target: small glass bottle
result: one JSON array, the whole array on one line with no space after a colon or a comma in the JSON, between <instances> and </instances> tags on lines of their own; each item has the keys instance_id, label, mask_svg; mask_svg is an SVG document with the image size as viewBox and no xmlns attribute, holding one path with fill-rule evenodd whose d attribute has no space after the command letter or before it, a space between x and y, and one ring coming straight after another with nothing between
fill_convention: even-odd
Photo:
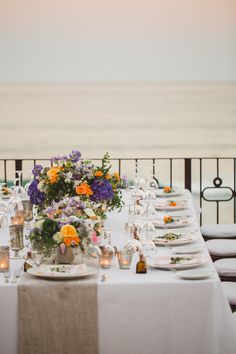
<instances>
[{"instance_id":1,"label":"small glass bottle","mask_svg":"<svg viewBox=\"0 0 236 354\"><path fill-rule=\"evenodd\" d=\"M138 262L137 261L136 269L136 273L139 274L143 274L147 273L147 265L146 260L143 254L144 253L140 253L139 258L140 258Z\"/></svg>"},{"instance_id":2,"label":"small glass bottle","mask_svg":"<svg viewBox=\"0 0 236 354\"><path fill-rule=\"evenodd\" d=\"M23 266L24 272L28 272L26 271L34 266L31 264L32 260L32 253L33 252L29 251L28 250L27 255L25 258L25 261Z\"/></svg>"}]
</instances>

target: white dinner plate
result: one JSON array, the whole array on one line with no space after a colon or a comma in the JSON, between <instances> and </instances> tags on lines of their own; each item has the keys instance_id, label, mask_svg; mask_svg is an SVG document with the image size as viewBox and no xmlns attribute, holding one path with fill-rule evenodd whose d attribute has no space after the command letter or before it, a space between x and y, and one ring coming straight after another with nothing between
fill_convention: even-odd
<instances>
[{"instance_id":1,"label":"white dinner plate","mask_svg":"<svg viewBox=\"0 0 236 354\"><path fill-rule=\"evenodd\" d=\"M157 202L154 204L154 208L157 210L170 211L175 211L182 210L188 208L187 204L184 202L173 201L175 200L172 201L176 202L176 206L172 206L170 205L170 201L160 202L159 203Z\"/></svg>"},{"instance_id":2,"label":"white dinner plate","mask_svg":"<svg viewBox=\"0 0 236 354\"><path fill-rule=\"evenodd\" d=\"M204 279L210 277L213 273L214 275L214 270L208 269L203 269L197 268L199 269L192 269L180 271L176 272L177 276L183 279L194 280L199 280Z\"/></svg>"},{"instance_id":3,"label":"white dinner plate","mask_svg":"<svg viewBox=\"0 0 236 354\"><path fill-rule=\"evenodd\" d=\"M183 246L175 247L171 249L174 253L179 254L193 254L198 253L202 251L204 247L203 245L186 245L188 246Z\"/></svg>"},{"instance_id":4,"label":"white dinner plate","mask_svg":"<svg viewBox=\"0 0 236 354\"><path fill-rule=\"evenodd\" d=\"M91 276L97 273L98 269L94 267L88 266L86 264L74 265L50 265L42 264L42 265L32 268L28 269L28 273L32 275L37 277L42 278L53 280L69 280L76 279L84 277Z\"/></svg>"},{"instance_id":5,"label":"white dinner plate","mask_svg":"<svg viewBox=\"0 0 236 354\"><path fill-rule=\"evenodd\" d=\"M197 237L197 235L193 233L179 233L175 232L174 234L178 235L178 237L177 239L169 240L165 238L163 238L159 236L153 237L153 241L155 245L162 246L167 246L165 245L172 246L178 246L187 244L195 241ZM165 234L169 234L172 232L166 232L161 235L162 236L164 236ZM184 253L183 251L182 253ZM191 253L190 251L189 253Z\"/></svg>"},{"instance_id":6,"label":"white dinner plate","mask_svg":"<svg viewBox=\"0 0 236 354\"><path fill-rule=\"evenodd\" d=\"M185 255L171 256L156 256L147 264L151 267L162 269L169 269L167 270L176 269L184 269L193 268L209 262L209 258L205 256L193 255L192 254L188 255L184 254ZM172 259L176 258L174 259L178 258L182 260L178 263L172 263Z\"/></svg>"},{"instance_id":7,"label":"white dinner plate","mask_svg":"<svg viewBox=\"0 0 236 354\"><path fill-rule=\"evenodd\" d=\"M192 225L195 221L195 219L191 217L180 217L176 218L173 216L174 221L170 223L164 223L164 218L158 220L158 219L153 222L154 227L157 228L164 228L166 229L179 228Z\"/></svg>"},{"instance_id":8,"label":"white dinner plate","mask_svg":"<svg viewBox=\"0 0 236 354\"><path fill-rule=\"evenodd\" d=\"M168 193L164 192L164 189L158 189L156 192L156 197L161 197L168 198L181 195L185 193L185 190L177 189L178 188L174 188Z\"/></svg>"}]
</instances>

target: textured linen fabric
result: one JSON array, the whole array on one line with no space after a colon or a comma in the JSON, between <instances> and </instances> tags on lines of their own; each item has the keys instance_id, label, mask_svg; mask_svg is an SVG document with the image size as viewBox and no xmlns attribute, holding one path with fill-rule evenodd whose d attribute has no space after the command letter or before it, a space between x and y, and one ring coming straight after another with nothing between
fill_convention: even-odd
<instances>
[{"instance_id":1,"label":"textured linen fabric","mask_svg":"<svg viewBox=\"0 0 236 354\"><path fill-rule=\"evenodd\" d=\"M208 224L201 227L201 231L202 235L211 238L225 238L236 237L236 224Z\"/></svg>"},{"instance_id":2,"label":"textured linen fabric","mask_svg":"<svg viewBox=\"0 0 236 354\"><path fill-rule=\"evenodd\" d=\"M224 258L214 262L214 265L219 275L229 277L235 277L236 279L236 258Z\"/></svg>"},{"instance_id":3,"label":"textured linen fabric","mask_svg":"<svg viewBox=\"0 0 236 354\"><path fill-rule=\"evenodd\" d=\"M35 279L26 273L21 280L18 286L18 354L98 354L98 324L97 301L97 291L96 278L80 281L51 281Z\"/></svg>"},{"instance_id":4,"label":"textured linen fabric","mask_svg":"<svg viewBox=\"0 0 236 354\"><path fill-rule=\"evenodd\" d=\"M236 256L236 240L207 240L206 243L207 248L210 254L211 255Z\"/></svg>"}]
</instances>

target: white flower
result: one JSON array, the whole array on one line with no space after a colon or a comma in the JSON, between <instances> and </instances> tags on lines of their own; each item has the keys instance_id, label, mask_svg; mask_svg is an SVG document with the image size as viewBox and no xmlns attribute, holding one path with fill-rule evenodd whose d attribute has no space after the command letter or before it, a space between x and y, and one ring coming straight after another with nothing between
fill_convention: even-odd
<instances>
[{"instance_id":1,"label":"white flower","mask_svg":"<svg viewBox=\"0 0 236 354\"><path fill-rule=\"evenodd\" d=\"M63 237L61 233L59 232L55 233L53 236L53 240L59 244L60 243L63 241Z\"/></svg>"},{"instance_id":2,"label":"white flower","mask_svg":"<svg viewBox=\"0 0 236 354\"><path fill-rule=\"evenodd\" d=\"M34 225L35 228L39 228L40 229L44 221L44 219L43 219L36 221Z\"/></svg>"},{"instance_id":3,"label":"white flower","mask_svg":"<svg viewBox=\"0 0 236 354\"><path fill-rule=\"evenodd\" d=\"M44 182L42 181L40 181L37 186L38 190L42 192L44 189Z\"/></svg>"},{"instance_id":4,"label":"white flower","mask_svg":"<svg viewBox=\"0 0 236 354\"><path fill-rule=\"evenodd\" d=\"M70 183L72 179L72 175L73 177L72 172L69 172L65 174L65 181L66 183Z\"/></svg>"},{"instance_id":5,"label":"white flower","mask_svg":"<svg viewBox=\"0 0 236 354\"><path fill-rule=\"evenodd\" d=\"M87 208L85 209L84 210L84 211L89 218L94 217L96 217L96 215L92 209L88 208Z\"/></svg>"}]
</instances>

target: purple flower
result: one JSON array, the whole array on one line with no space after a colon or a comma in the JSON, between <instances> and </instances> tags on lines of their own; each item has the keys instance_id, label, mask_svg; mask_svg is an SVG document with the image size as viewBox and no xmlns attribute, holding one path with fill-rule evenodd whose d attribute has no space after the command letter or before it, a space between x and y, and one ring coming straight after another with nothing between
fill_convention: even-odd
<instances>
[{"instance_id":1,"label":"purple flower","mask_svg":"<svg viewBox=\"0 0 236 354\"><path fill-rule=\"evenodd\" d=\"M72 151L69 155L69 159L73 162L77 162L79 161L81 157L81 153L77 150L72 150Z\"/></svg>"},{"instance_id":2,"label":"purple flower","mask_svg":"<svg viewBox=\"0 0 236 354\"><path fill-rule=\"evenodd\" d=\"M32 172L35 178L36 177L37 177L42 170L43 170L43 166L38 164L36 164L32 170Z\"/></svg>"},{"instance_id":3,"label":"purple flower","mask_svg":"<svg viewBox=\"0 0 236 354\"><path fill-rule=\"evenodd\" d=\"M91 196L91 200L97 202L101 202L110 200L113 198L114 194L112 187L109 181L105 179L95 179L91 186L92 192L93 190L93 195Z\"/></svg>"},{"instance_id":4,"label":"purple flower","mask_svg":"<svg viewBox=\"0 0 236 354\"><path fill-rule=\"evenodd\" d=\"M55 156L50 158L50 161L53 163L59 164L59 162L63 161L67 161L68 159L69 158L65 155L63 156Z\"/></svg>"},{"instance_id":5,"label":"purple flower","mask_svg":"<svg viewBox=\"0 0 236 354\"><path fill-rule=\"evenodd\" d=\"M53 164L54 161L56 163L61 160L61 157L59 156L53 156L55 157L51 157L50 160Z\"/></svg>"},{"instance_id":6,"label":"purple flower","mask_svg":"<svg viewBox=\"0 0 236 354\"><path fill-rule=\"evenodd\" d=\"M37 179L34 179L31 183L28 189L28 192L27 192L30 197L30 199L31 203L37 205L41 204L45 200L45 196L44 193L40 192L37 187L39 182Z\"/></svg>"}]
</instances>

